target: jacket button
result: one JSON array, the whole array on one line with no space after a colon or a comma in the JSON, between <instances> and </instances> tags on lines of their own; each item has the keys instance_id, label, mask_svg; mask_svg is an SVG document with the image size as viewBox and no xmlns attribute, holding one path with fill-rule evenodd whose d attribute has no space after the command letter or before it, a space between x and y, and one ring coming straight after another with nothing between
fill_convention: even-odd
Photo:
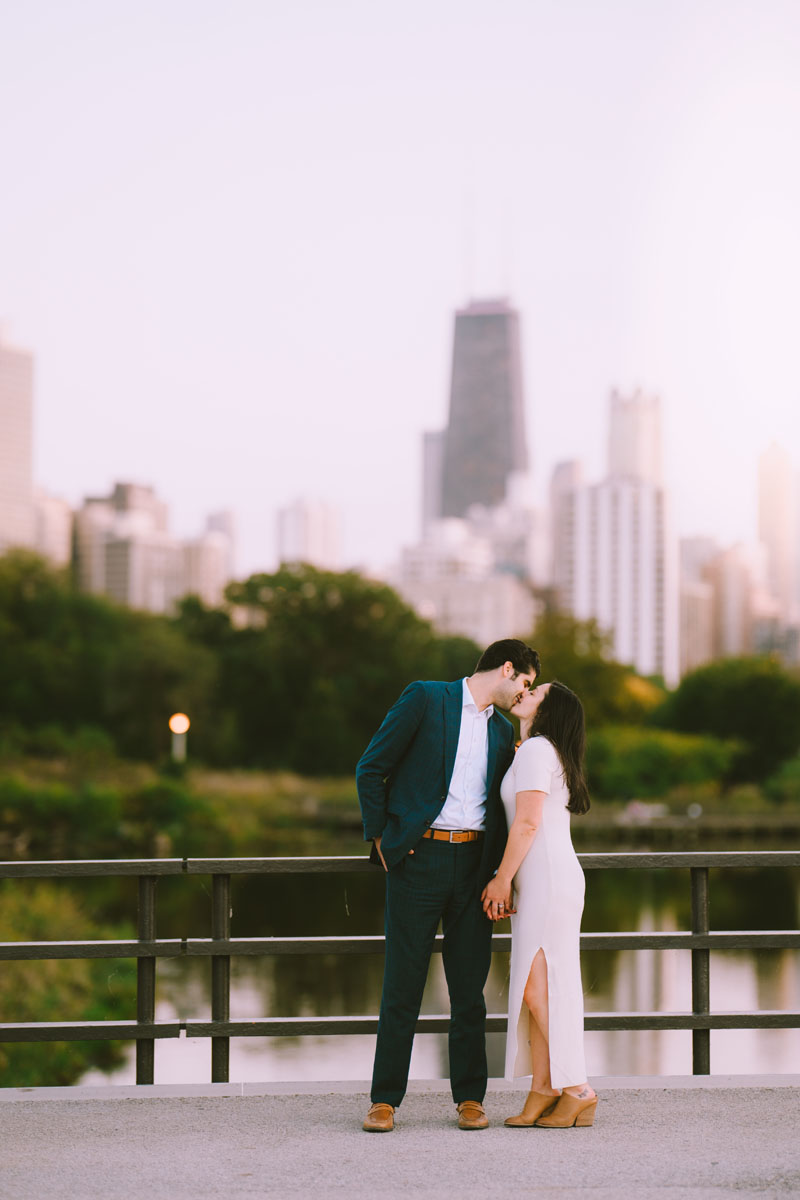
<instances>
[{"instance_id":1,"label":"jacket button","mask_svg":"<svg viewBox=\"0 0 800 1200\"><path fill-rule=\"evenodd\" d=\"M429 819L425 819L425 824L426 826L430 826L431 822L431 820Z\"/></svg>"}]
</instances>

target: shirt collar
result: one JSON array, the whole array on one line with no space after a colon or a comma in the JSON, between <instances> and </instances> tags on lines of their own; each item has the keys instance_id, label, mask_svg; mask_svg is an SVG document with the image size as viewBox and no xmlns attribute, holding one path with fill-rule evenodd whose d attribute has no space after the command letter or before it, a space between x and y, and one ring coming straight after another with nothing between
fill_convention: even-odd
<instances>
[{"instance_id":1,"label":"shirt collar","mask_svg":"<svg viewBox=\"0 0 800 1200\"><path fill-rule=\"evenodd\" d=\"M494 709L493 703L483 710L479 710L474 698L468 686L467 677L464 677L462 681L462 708L471 708L479 717L485 717L487 720L493 715Z\"/></svg>"}]
</instances>

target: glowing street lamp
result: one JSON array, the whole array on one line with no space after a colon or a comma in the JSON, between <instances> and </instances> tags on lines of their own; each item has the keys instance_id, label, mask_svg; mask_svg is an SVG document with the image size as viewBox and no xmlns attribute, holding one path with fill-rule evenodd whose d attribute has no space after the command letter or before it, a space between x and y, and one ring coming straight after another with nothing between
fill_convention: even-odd
<instances>
[{"instance_id":1,"label":"glowing street lamp","mask_svg":"<svg viewBox=\"0 0 800 1200\"><path fill-rule=\"evenodd\" d=\"M190 721L187 715L183 713L174 713L169 720L169 727L172 733L172 757L175 762L185 762L187 753L186 742L186 735L190 725Z\"/></svg>"}]
</instances>

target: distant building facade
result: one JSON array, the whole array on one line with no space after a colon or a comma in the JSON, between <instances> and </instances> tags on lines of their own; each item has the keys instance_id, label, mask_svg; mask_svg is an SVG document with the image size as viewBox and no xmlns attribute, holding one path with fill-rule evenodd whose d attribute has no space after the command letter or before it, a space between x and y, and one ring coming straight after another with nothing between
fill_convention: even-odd
<instances>
[{"instance_id":1,"label":"distant building facade","mask_svg":"<svg viewBox=\"0 0 800 1200\"><path fill-rule=\"evenodd\" d=\"M436 522L421 543L404 550L397 577L391 580L400 595L441 634L466 636L483 646L506 636L528 636L532 632L538 608L531 587L514 573L495 570L495 552L491 539L477 534L468 522L453 518Z\"/></svg>"},{"instance_id":2,"label":"distant building facade","mask_svg":"<svg viewBox=\"0 0 800 1200\"><path fill-rule=\"evenodd\" d=\"M448 420L445 430L423 434L422 538L418 544L405 549L392 582L408 602L443 634L461 634L483 644L508 635L530 635L536 611L530 580L546 575L546 527L529 498L519 313L505 300L473 301L455 314Z\"/></svg>"},{"instance_id":3,"label":"distant building facade","mask_svg":"<svg viewBox=\"0 0 800 1200\"><path fill-rule=\"evenodd\" d=\"M554 515L553 572L559 602L579 620L594 620L611 635L614 657L645 675L660 675L670 686L680 677L677 549L670 522L666 491L661 482L659 431L652 415L658 413L658 402L637 393L626 399L613 391L610 402L611 436L609 440L608 475L601 483L585 485L575 464L562 464L555 472L550 493L556 504Z\"/></svg>"},{"instance_id":4,"label":"distant building facade","mask_svg":"<svg viewBox=\"0 0 800 1200\"><path fill-rule=\"evenodd\" d=\"M105 595L124 606L164 614L173 612L179 600L188 593L197 594L209 606L222 604L225 585L229 581L228 567L230 552L226 535L218 530L208 530L199 538L184 543L169 533L167 507L150 487L118 482L109 497L89 497L75 516L74 552L75 570L79 586L85 591Z\"/></svg>"},{"instance_id":5,"label":"distant building facade","mask_svg":"<svg viewBox=\"0 0 800 1200\"><path fill-rule=\"evenodd\" d=\"M72 555L73 514L70 505L64 499L52 495L41 489L34 489L34 517L35 521L34 544L36 551L55 566L64 567L69 565Z\"/></svg>"},{"instance_id":6,"label":"distant building facade","mask_svg":"<svg viewBox=\"0 0 800 1200\"><path fill-rule=\"evenodd\" d=\"M507 500L510 477L528 470L523 389L519 313L505 300L474 301L456 313L454 337L448 423L443 434L425 434L425 486L424 509L429 518L464 518L472 506L498 507Z\"/></svg>"},{"instance_id":7,"label":"distant building facade","mask_svg":"<svg viewBox=\"0 0 800 1200\"><path fill-rule=\"evenodd\" d=\"M774 443L759 457L758 478L758 534L766 553L766 584L777 605L779 619L786 625L796 622L798 615L798 570L800 526L798 519L798 492L796 472L789 454Z\"/></svg>"},{"instance_id":8,"label":"distant building facade","mask_svg":"<svg viewBox=\"0 0 800 1200\"><path fill-rule=\"evenodd\" d=\"M608 473L611 478L636 480L656 485L663 484L660 401L656 395L649 395L637 388L629 397L614 389L610 396L608 443Z\"/></svg>"},{"instance_id":9,"label":"distant building facade","mask_svg":"<svg viewBox=\"0 0 800 1200\"><path fill-rule=\"evenodd\" d=\"M33 476L33 394L34 360L29 352L12 346L0 336L0 552L13 547L34 547L36 530Z\"/></svg>"},{"instance_id":10,"label":"distant building facade","mask_svg":"<svg viewBox=\"0 0 800 1200\"><path fill-rule=\"evenodd\" d=\"M719 547L713 539L705 537L682 538L679 543L680 667L681 677L712 660L714 656L715 635L714 628L714 589L709 577L709 568L719 555Z\"/></svg>"},{"instance_id":11,"label":"distant building facade","mask_svg":"<svg viewBox=\"0 0 800 1200\"><path fill-rule=\"evenodd\" d=\"M278 559L281 564L308 563L324 570L339 570L341 561L341 549L340 520L338 511L330 505L318 500L307 498L299 498L279 510L277 520Z\"/></svg>"}]
</instances>

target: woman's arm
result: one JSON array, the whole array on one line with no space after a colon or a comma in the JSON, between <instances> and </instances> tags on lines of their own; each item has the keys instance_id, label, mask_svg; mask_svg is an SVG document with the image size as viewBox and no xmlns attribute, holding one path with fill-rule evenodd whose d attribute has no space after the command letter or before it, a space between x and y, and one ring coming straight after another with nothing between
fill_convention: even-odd
<instances>
[{"instance_id":1,"label":"woman's arm","mask_svg":"<svg viewBox=\"0 0 800 1200\"><path fill-rule=\"evenodd\" d=\"M546 792L533 790L517 792L515 816L511 826L504 854L496 875L484 888L481 897L484 910L491 920L498 919L497 910L499 902L505 905L502 917L515 910L511 906L511 895L513 878L532 845L541 821L542 809Z\"/></svg>"}]
</instances>

